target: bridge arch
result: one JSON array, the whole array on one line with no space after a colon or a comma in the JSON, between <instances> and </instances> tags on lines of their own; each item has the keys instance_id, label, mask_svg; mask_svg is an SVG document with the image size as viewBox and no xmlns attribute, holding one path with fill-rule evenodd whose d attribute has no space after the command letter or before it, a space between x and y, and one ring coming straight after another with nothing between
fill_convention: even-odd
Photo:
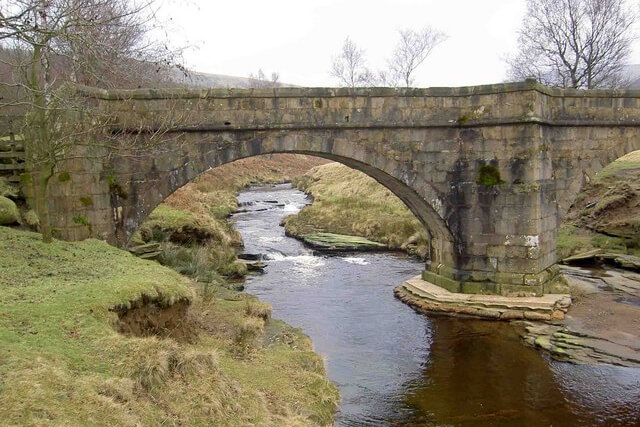
<instances>
[{"instance_id":1,"label":"bridge arch","mask_svg":"<svg viewBox=\"0 0 640 427\"><path fill-rule=\"evenodd\" d=\"M364 173L376 180L400 199L424 226L430 237L429 263L439 264L452 264L458 243L443 216L442 197L430 181L425 180L425 174L408 171L399 155L382 151L360 149L358 142L371 137L364 129L356 132L338 130L317 132L306 130L280 132L236 133L196 134L184 133L168 139L167 146L158 150L160 156L150 156L137 160L135 165L123 166L132 160L126 159L114 159L113 163L121 169L136 170L131 177L117 174L119 181L128 182L126 190L127 198L115 201L117 216L114 238L118 244L125 245L147 217L159 204L175 191L193 180L199 175L213 168L242 159L266 154L289 153L310 155L338 162ZM186 152L182 151L178 157L175 147L189 147ZM135 175L143 172L146 179L136 179ZM440 207L437 211L433 204Z\"/></svg>"}]
</instances>

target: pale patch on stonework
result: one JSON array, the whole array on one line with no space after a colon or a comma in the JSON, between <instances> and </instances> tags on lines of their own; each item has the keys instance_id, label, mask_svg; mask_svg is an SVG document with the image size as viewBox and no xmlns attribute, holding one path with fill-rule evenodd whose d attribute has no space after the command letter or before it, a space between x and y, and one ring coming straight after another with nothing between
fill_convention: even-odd
<instances>
[{"instance_id":1,"label":"pale patch on stonework","mask_svg":"<svg viewBox=\"0 0 640 427\"><path fill-rule=\"evenodd\" d=\"M485 111L485 105L481 106L475 110L473 112L474 119L476 119L481 118Z\"/></svg>"},{"instance_id":2,"label":"pale patch on stonework","mask_svg":"<svg viewBox=\"0 0 640 427\"><path fill-rule=\"evenodd\" d=\"M539 235L507 235L505 238L505 245L523 246L528 247L535 248L539 247L539 242L540 240Z\"/></svg>"},{"instance_id":3,"label":"pale patch on stonework","mask_svg":"<svg viewBox=\"0 0 640 427\"><path fill-rule=\"evenodd\" d=\"M525 245L523 246L530 247L538 247L539 245L539 235L527 235L529 236L524 236L525 238Z\"/></svg>"},{"instance_id":4,"label":"pale patch on stonework","mask_svg":"<svg viewBox=\"0 0 640 427\"><path fill-rule=\"evenodd\" d=\"M431 200L431 205L436 212L437 212L440 217L444 217L444 215L443 204L441 200L437 198Z\"/></svg>"}]
</instances>

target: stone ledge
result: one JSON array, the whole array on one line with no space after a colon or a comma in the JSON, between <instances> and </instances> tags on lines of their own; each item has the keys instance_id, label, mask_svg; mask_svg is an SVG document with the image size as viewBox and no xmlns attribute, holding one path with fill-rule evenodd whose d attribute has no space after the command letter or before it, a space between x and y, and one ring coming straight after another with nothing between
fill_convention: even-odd
<instances>
[{"instance_id":1,"label":"stone ledge","mask_svg":"<svg viewBox=\"0 0 640 427\"><path fill-rule=\"evenodd\" d=\"M563 294L549 294L539 297L508 297L496 295L483 295L454 293L428 282L417 276L396 287L394 291L395 296L415 309L421 312L436 312L451 315L464 315L501 320L513 320L522 319L546 321L562 320L571 302L570 296Z\"/></svg>"},{"instance_id":2,"label":"stone ledge","mask_svg":"<svg viewBox=\"0 0 640 427\"><path fill-rule=\"evenodd\" d=\"M489 84L472 86L447 87L409 88L372 87L361 88L309 87L247 88L154 88L132 89L114 89L108 90L80 85L70 85L72 89L81 95L91 98L106 100L159 99L200 99L223 98L296 98L371 97L470 97L478 95L489 95L518 92L528 92L533 91L554 98L640 98L640 90L634 89L593 89L589 90L551 87L539 83L534 80L524 80L526 81Z\"/></svg>"}]
</instances>

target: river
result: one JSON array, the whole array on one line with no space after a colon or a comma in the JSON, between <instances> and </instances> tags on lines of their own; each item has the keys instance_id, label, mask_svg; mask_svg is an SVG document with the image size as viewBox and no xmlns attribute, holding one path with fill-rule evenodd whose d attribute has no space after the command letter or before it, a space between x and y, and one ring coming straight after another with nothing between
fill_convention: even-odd
<instances>
[{"instance_id":1,"label":"river","mask_svg":"<svg viewBox=\"0 0 640 427\"><path fill-rule=\"evenodd\" d=\"M310 201L305 194L286 184L252 187L239 194L238 200L245 212L234 214L232 221L243 237L246 252L265 254L266 274L249 276L246 281L246 291L273 305L273 316L301 329L312 339L315 349L325 360L328 376L339 388L342 400L336 422L337 426L424 425L463 425L467 426L504 425L548 426L581 425L640 425L640 369L605 366L579 366L550 360L536 350L523 345L515 327L507 323L420 315L393 297L392 289L405 280L420 273L423 263L403 255L391 253L355 253L336 255L315 254L295 239L287 237L279 224L284 217L295 213Z\"/></svg>"}]
</instances>

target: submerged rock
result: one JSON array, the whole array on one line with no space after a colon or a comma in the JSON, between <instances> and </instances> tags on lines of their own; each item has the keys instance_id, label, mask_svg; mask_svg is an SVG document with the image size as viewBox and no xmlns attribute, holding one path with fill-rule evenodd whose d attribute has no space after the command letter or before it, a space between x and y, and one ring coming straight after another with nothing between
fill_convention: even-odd
<instances>
[{"instance_id":1,"label":"submerged rock","mask_svg":"<svg viewBox=\"0 0 640 427\"><path fill-rule=\"evenodd\" d=\"M261 254L243 253L237 255L237 258L243 260L255 261L259 261L263 259L265 255Z\"/></svg>"},{"instance_id":2,"label":"submerged rock","mask_svg":"<svg viewBox=\"0 0 640 427\"><path fill-rule=\"evenodd\" d=\"M265 270L263 269L267 267L267 264L261 261L254 261L243 259L239 259L238 261L246 266L248 271L255 271L262 272Z\"/></svg>"}]
</instances>

